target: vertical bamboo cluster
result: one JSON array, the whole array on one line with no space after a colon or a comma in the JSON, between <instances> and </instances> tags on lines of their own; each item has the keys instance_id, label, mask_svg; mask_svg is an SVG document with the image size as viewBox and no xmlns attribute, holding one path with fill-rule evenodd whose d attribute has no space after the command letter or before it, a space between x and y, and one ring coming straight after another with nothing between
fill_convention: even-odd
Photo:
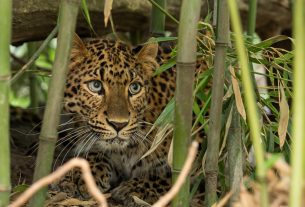
<instances>
[{"instance_id":1,"label":"vertical bamboo cluster","mask_svg":"<svg viewBox=\"0 0 305 207\"><path fill-rule=\"evenodd\" d=\"M153 5L152 8L151 18L151 22L150 31L152 36L155 37L164 36L165 28L165 15L160 9ZM155 0L156 4L157 4L164 9L165 9L166 5L166 0Z\"/></svg>"},{"instance_id":2,"label":"vertical bamboo cluster","mask_svg":"<svg viewBox=\"0 0 305 207\"><path fill-rule=\"evenodd\" d=\"M265 181L266 171L264 163L264 152L262 144L261 145L260 127L257 107L255 95L250 72L248 59L245 46L243 42L243 36L241 26L241 21L239 15L239 11L237 5L236 0L228 0L231 19L233 30L235 33L235 43L238 57L241 69L242 85L244 89L245 93L245 97L246 109L250 131L250 136L251 136L255 153L256 165L256 173L259 183L260 181L261 199L261 206L266 207L268 204L268 196L267 187Z\"/></svg>"},{"instance_id":3,"label":"vertical bamboo cluster","mask_svg":"<svg viewBox=\"0 0 305 207\"><path fill-rule=\"evenodd\" d=\"M304 26L305 22L304 1L300 0L295 0L293 4L293 35L295 40L294 49L295 54L294 58L293 83L293 104L292 108L293 112L292 133L292 152L291 150L292 175L290 195L289 206L302 206L302 199L304 199L303 185L304 181L305 170L305 153L304 149L305 145L305 110L304 106L305 100L305 84L304 80L305 74L304 66L305 48L305 42L304 38L305 32Z\"/></svg>"},{"instance_id":4,"label":"vertical bamboo cluster","mask_svg":"<svg viewBox=\"0 0 305 207\"><path fill-rule=\"evenodd\" d=\"M186 158L191 136L192 116L193 96L192 98L196 58L196 46L197 24L199 19L201 4L201 0L195 0L189 1L185 0L182 2L178 38L177 71L177 78L176 82L177 84L175 96L176 103L175 108L175 121L173 147L173 181L175 182L182 168ZM189 176L185 183L173 201L173 207L185 207L189 206Z\"/></svg>"},{"instance_id":5,"label":"vertical bamboo cluster","mask_svg":"<svg viewBox=\"0 0 305 207\"><path fill-rule=\"evenodd\" d=\"M34 181L50 173L56 143L58 134L57 129L59 123L62 99L63 99L64 88L69 60L70 51L72 39L75 29L77 15L80 1L78 0L61 0L59 15L59 30L55 60L52 72L52 77L49 88L48 94L48 98L44 115L42 128L39 140L39 147L34 176ZM34 207L39 206L43 206L46 191L46 187L37 193L30 202L30 206Z\"/></svg>"},{"instance_id":6,"label":"vertical bamboo cluster","mask_svg":"<svg viewBox=\"0 0 305 207\"><path fill-rule=\"evenodd\" d=\"M228 10L227 1L218 1L217 14L217 24L216 45L213 78L211 103L208 140L207 151L207 155L205 167L206 179L205 186L206 194L205 192L206 204L208 206L212 206L217 200L217 193L216 195L217 187L218 165L219 144L220 142L221 123L221 119L224 88L224 79L226 63L225 64L226 56L226 52L229 42L229 14Z\"/></svg>"},{"instance_id":7,"label":"vertical bamboo cluster","mask_svg":"<svg viewBox=\"0 0 305 207\"><path fill-rule=\"evenodd\" d=\"M12 8L12 0L0 0L0 14L2 15L0 19L0 26L1 30L0 41L0 115L0 133L1 131L0 140L1 149L0 152L0 164L1 162L0 171L0 207L8 206L10 191L10 161L9 130L9 90L10 86L9 82L10 78L10 55L9 48L11 37L11 30Z\"/></svg>"}]
</instances>

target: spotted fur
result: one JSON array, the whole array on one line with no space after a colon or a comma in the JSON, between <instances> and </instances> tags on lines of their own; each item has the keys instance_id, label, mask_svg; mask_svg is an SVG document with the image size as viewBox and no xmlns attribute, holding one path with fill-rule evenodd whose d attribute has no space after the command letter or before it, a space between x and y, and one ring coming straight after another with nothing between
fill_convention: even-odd
<instances>
[{"instance_id":1,"label":"spotted fur","mask_svg":"<svg viewBox=\"0 0 305 207\"><path fill-rule=\"evenodd\" d=\"M127 206L140 206L132 200L134 195L148 202L152 203L169 189L171 177L171 172L166 160L170 142L170 137L166 138L160 146L151 154L143 159L139 159L149 149L153 140L153 134L146 136L153 123L169 101L173 97L175 88L175 72L170 69L157 76L153 76L154 71L170 57L171 49L168 45L161 47L156 44L147 44L138 49L133 50L125 43L118 41L96 39L84 42L77 37L75 38L71 54L71 60L66 85L64 102L66 111L73 113L79 121L77 126L83 129L81 134L75 142L74 146L89 161L93 174L100 189L104 192L110 192L112 195L111 199L115 202ZM88 197L87 191L78 171L62 180L59 185L73 196Z\"/></svg>"}]
</instances>

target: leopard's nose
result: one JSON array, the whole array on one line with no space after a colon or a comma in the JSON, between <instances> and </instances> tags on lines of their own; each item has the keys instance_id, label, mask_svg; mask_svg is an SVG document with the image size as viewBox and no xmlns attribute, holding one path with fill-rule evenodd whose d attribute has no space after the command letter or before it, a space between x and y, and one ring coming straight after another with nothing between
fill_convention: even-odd
<instances>
[{"instance_id":1,"label":"leopard's nose","mask_svg":"<svg viewBox=\"0 0 305 207\"><path fill-rule=\"evenodd\" d=\"M106 118L107 123L111 126L118 132L124 128L124 127L128 125L128 121L122 122L115 121L107 119Z\"/></svg>"}]
</instances>

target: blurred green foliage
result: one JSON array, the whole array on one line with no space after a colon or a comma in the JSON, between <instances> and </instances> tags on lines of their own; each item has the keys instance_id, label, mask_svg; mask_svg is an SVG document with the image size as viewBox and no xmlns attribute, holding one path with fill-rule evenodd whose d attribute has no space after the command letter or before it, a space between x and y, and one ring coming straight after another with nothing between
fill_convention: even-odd
<instances>
[{"instance_id":1,"label":"blurred green foliage","mask_svg":"<svg viewBox=\"0 0 305 207\"><path fill-rule=\"evenodd\" d=\"M29 107L31 103L30 96L30 82L32 81L31 77L35 77L36 81L35 86L38 92L35 94L38 98L40 105L44 105L46 98L50 76L50 72L55 57L56 39L53 39L45 50L38 58L35 62L34 66L27 70L18 81L12 84L10 94L10 103L12 106L25 108ZM23 45L15 47L16 46L11 46L10 50L13 57L11 60L12 62L13 74L23 66L31 56L28 47L28 43L24 43Z\"/></svg>"}]
</instances>

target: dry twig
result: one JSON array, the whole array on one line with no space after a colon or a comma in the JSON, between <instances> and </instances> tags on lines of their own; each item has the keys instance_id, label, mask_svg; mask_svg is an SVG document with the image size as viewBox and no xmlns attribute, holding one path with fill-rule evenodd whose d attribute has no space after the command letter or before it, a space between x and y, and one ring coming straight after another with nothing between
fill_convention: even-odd
<instances>
[{"instance_id":1,"label":"dry twig","mask_svg":"<svg viewBox=\"0 0 305 207\"><path fill-rule=\"evenodd\" d=\"M193 140L191 147L190 147L188 155L182 170L177 179L177 180L170 190L163 196L154 204L153 203L152 207L163 207L168 204L179 191L179 190L184 183L186 178L190 171L193 163L196 157L198 146L198 142L194 141Z\"/></svg>"},{"instance_id":2,"label":"dry twig","mask_svg":"<svg viewBox=\"0 0 305 207\"><path fill-rule=\"evenodd\" d=\"M34 194L41 188L46 186L57 180L67 173L67 172L76 167L78 167L81 169L83 178L86 183L89 192L98 202L100 207L108 207L108 205L105 197L100 191L97 186L91 173L89 165L87 161L83 159L79 158L74 158L59 168L51 174L41 179L36 182L31 186L15 201L11 204L10 203L9 207L18 207L22 205Z\"/></svg>"}]
</instances>

